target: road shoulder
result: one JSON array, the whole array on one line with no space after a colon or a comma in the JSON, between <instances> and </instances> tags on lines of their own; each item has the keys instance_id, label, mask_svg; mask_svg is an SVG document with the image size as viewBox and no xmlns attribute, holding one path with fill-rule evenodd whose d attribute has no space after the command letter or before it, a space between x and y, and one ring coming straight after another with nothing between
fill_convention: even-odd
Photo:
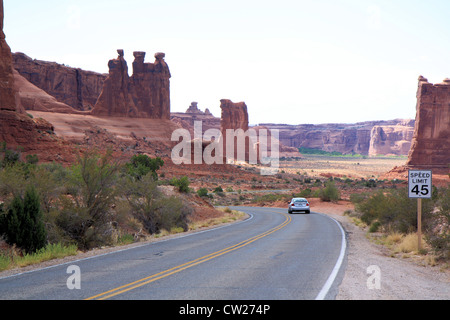
<instances>
[{"instance_id":1,"label":"road shoulder","mask_svg":"<svg viewBox=\"0 0 450 320\"><path fill-rule=\"evenodd\" d=\"M329 205L323 208L323 212L341 223L347 235L347 259L346 269L336 298L338 300L450 300L450 272L440 270L439 266L430 266L420 265L414 261L406 259L391 257L389 250L385 247L371 242L366 236L366 231L355 225L342 213L347 209L345 204ZM321 213L320 205L314 209Z\"/></svg>"}]
</instances>

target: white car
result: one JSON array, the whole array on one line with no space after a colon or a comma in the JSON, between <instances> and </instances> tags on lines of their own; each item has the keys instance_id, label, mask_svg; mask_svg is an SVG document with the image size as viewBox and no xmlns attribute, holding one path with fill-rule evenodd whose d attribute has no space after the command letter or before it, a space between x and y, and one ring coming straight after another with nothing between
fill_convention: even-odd
<instances>
[{"instance_id":1,"label":"white car","mask_svg":"<svg viewBox=\"0 0 450 320\"><path fill-rule=\"evenodd\" d=\"M308 200L304 198L294 198L289 202L288 213L290 214L296 211L303 211L308 214L310 213L310 206Z\"/></svg>"}]
</instances>

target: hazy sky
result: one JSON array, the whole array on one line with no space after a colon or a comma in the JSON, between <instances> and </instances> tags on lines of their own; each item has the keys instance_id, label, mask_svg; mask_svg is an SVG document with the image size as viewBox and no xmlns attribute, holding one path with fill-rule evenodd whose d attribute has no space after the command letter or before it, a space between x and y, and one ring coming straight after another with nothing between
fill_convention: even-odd
<instances>
[{"instance_id":1,"label":"hazy sky","mask_svg":"<svg viewBox=\"0 0 450 320\"><path fill-rule=\"evenodd\" d=\"M146 62L154 62L154 52L164 52L171 71L171 107L174 112L186 110L192 101L197 101L200 109L209 108L214 115L220 117L220 99L230 99L236 102L245 101L248 107L250 123L351 123L361 121L415 117L417 81L419 75L425 76L430 82L437 83L450 76L450 0L306 0L287 1L205 0L201 1L171 0L5 0L5 35L13 52L23 52L35 59L54 61L87 70L108 73L108 60L117 57L116 49L124 49L131 76L134 51L147 51Z\"/></svg>"}]
</instances>

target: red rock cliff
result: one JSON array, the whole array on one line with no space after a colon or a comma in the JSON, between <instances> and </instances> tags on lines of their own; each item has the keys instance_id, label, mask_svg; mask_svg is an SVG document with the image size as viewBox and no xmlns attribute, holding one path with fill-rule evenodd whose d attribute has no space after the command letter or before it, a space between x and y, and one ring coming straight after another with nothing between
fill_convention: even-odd
<instances>
[{"instance_id":1,"label":"red rock cliff","mask_svg":"<svg viewBox=\"0 0 450 320\"><path fill-rule=\"evenodd\" d=\"M416 118L414 133L412 144L407 163L407 166L421 168L440 168L448 171L450 163L450 79L445 79L442 83L436 84L429 83L428 80L421 76L419 80L417 95Z\"/></svg>"},{"instance_id":2,"label":"red rock cliff","mask_svg":"<svg viewBox=\"0 0 450 320\"><path fill-rule=\"evenodd\" d=\"M49 62L38 60L34 60L23 53L13 53L13 66L19 73L23 77L31 83L44 91L49 95L54 97L58 102L66 104L77 110L86 111L92 109L96 102L102 90L106 75L89 71L85 71L77 68L73 68L53 62Z\"/></svg>"},{"instance_id":3,"label":"red rock cliff","mask_svg":"<svg viewBox=\"0 0 450 320\"><path fill-rule=\"evenodd\" d=\"M4 11L3 8L3 0L0 3L0 70L0 110L16 111L15 91L14 86L14 81L12 63L12 57L10 48L6 42L5 37L3 30Z\"/></svg>"}]
</instances>

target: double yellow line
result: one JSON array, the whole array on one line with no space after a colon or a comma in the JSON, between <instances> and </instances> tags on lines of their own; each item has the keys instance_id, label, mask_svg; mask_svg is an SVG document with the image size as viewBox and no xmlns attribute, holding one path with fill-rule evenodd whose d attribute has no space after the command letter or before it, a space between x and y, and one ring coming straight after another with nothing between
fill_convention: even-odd
<instances>
[{"instance_id":1,"label":"double yellow line","mask_svg":"<svg viewBox=\"0 0 450 320\"><path fill-rule=\"evenodd\" d=\"M291 217L283 213L286 218L284 222L280 225L263 233L241 242L237 244L221 250L183 264L144 278L93 296L86 299L87 300L105 300L124 293L143 286L179 272L228 253L246 246L279 230L283 228L292 221Z\"/></svg>"}]
</instances>

